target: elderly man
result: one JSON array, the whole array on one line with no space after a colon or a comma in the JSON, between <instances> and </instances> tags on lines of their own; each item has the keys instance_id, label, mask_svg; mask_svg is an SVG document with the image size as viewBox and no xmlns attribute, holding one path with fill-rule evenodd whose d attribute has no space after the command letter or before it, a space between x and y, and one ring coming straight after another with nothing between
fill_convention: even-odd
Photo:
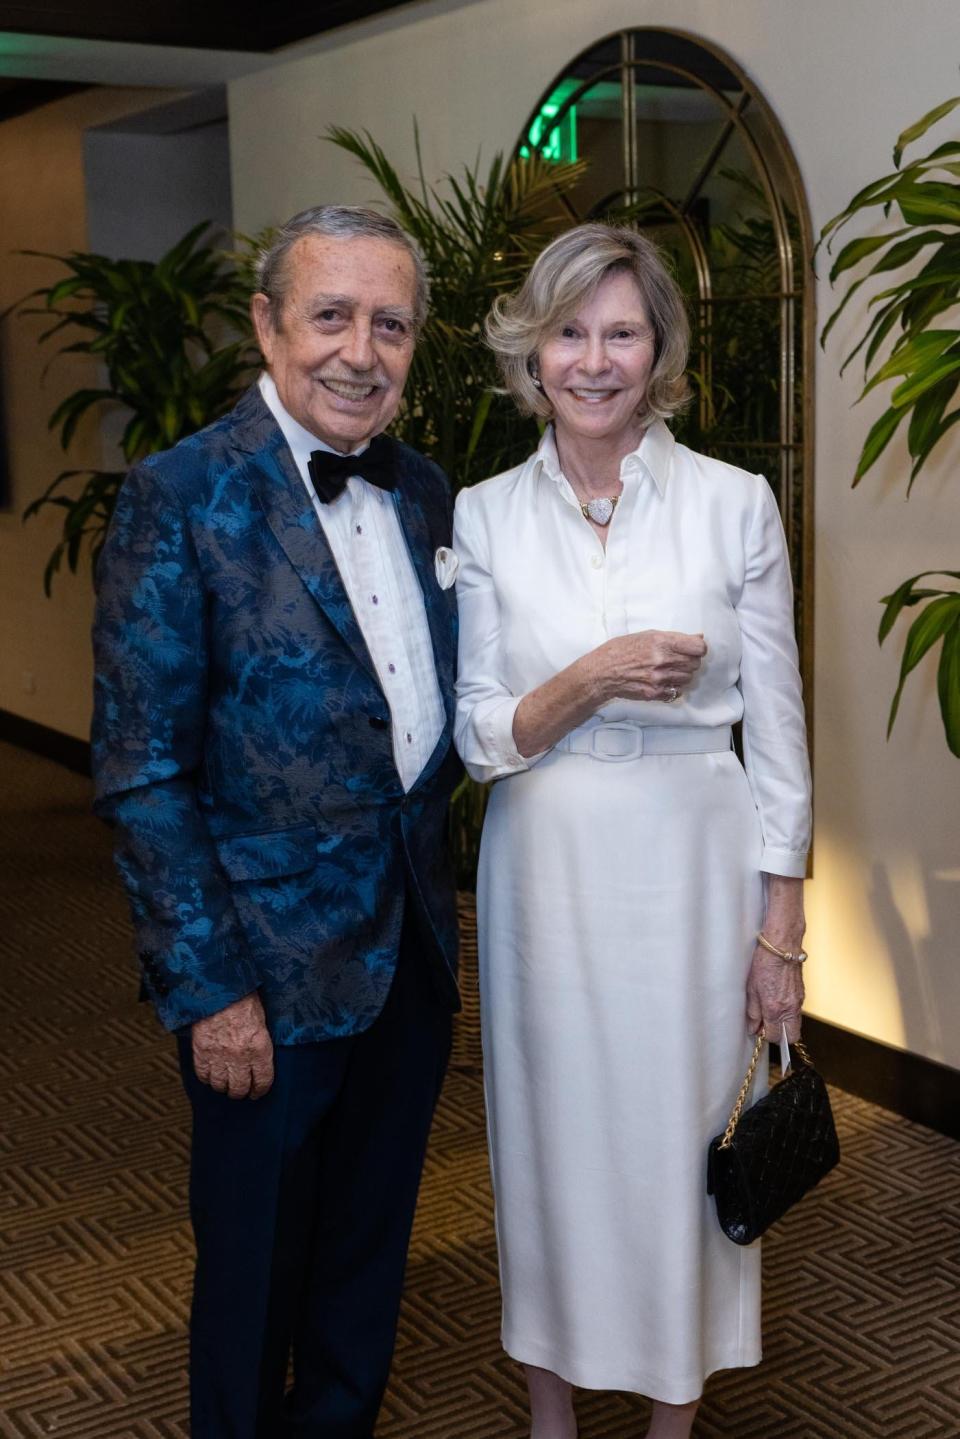
<instances>
[{"instance_id":1,"label":"elderly man","mask_svg":"<svg viewBox=\"0 0 960 1439\"><path fill-rule=\"evenodd\" d=\"M437 466L383 433L396 414L427 303L421 257L399 226L368 210L329 206L294 216L262 258L252 315L267 371L226 418L135 468L124 485L98 571L94 748L98 811L116 827L116 859L131 900L146 994L179 1042L182 1074L194 1115L190 1201L198 1256L191 1327L192 1439L370 1439L390 1367L406 1252L427 1135L449 1052L451 1014L457 1006L455 899L445 848L445 814L459 770L451 748L456 617L449 563L434 562L451 535L450 487ZM290 1351L295 1382L285 1395Z\"/></svg>"}]
</instances>

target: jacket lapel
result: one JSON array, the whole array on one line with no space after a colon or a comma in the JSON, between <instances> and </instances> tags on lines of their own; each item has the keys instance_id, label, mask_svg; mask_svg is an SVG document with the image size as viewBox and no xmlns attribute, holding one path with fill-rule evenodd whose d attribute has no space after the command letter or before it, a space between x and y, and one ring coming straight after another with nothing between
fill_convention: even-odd
<instances>
[{"instance_id":1,"label":"jacket lapel","mask_svg":"<svg viewBox=\"0 0 960 1439\"><path fill-rule=\"evenodd\" d=\"M246 475L263 509L268 525L302 582L377 685L379 679L337 565L287 443L255 384L241 399L233 413L233 445L246 456ZM424 489L414 454L398 444L395 502L423 597L449 730L453 723L456 646L456 605L454 589L441 590L435 574L435 549L451 541L439 507L424 505ZM446 748L446 731L421 779L433 771Z\"/></svg>"},{"instance_id":2,"label":"jacket lapel","mask_svg":"<svg viewBox=\"0 0 960 1439\"><path fill-rule=\"evenodd\" d=\"M235 411L236 427L233 444L246 455L246 475L264 511L269 527L305 586L372 678L379 684L377 673L325 535L291 453L256 385L242 397Z\"/></svg>"}]
</instances>

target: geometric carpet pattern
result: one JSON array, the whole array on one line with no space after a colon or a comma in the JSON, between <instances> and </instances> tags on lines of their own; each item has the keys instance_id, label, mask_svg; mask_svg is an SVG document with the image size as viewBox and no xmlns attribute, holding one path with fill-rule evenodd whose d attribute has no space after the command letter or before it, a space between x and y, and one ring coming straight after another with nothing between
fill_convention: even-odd
<instances>
[{"instance_id":1,"label":"geometric carpet pattern","mask_svg":"<svg viewBox=\"0 0 960 1439\"><path fill-rule=\"evenodd\" d=\"M170 1042L137 999L125 905L113 876L108 832L89 815L89 783L50 762L0 744L0 1436L5 1439L186 1439L186 1323L193 1254L186 1207L187 1115ZM958 1439L960 1429L960 1145L843 1093L833 1092L844 1162L764 1241L764 1365L713 1376L698 1420L697 1439ZM499 1310L473 991L468 982L468 1002L433 1132L411 1252L397 1355L377 1439L522 1439L527 1432L522 1381L498 1344ZM580 1392L577 1399L582 1439L640 1439L647 1405L637 1396ZM465 960L473 973L469 901L464 900Z\"/></svg>"}]
</instances>

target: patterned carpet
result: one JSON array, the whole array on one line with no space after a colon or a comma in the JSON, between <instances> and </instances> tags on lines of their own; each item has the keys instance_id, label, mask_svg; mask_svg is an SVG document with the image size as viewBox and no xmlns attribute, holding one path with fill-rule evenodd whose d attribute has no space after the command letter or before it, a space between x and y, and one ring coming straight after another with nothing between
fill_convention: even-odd
<instances>
[{"instance_id":1,"label":"patterned carpet","mask_svg":"<svg viewBox=\"0 0 960 1439\"><path fill-rule=\"evenodd\" d=\"M168 1042L135 999L124 904L113 881L107 833L88 815L89 787L82 779L34 757L0 745L0 931L3 941L0 1053L0 1434L6 1439L185 1439L185 1330L192 1246L185 1213L187 1116ZM715 1377L695 1431L699 1439L956 1439L960 1434L960 1145L839 1093L835 1096L845 1163L766 1243L765 1365L760 1369ZM384 1439L523 1439L525 1406L519 1376L498 1347L498 1303L473 1006L469 1007L433 1136L414 1240L394 1378L378 1433ZM628 1395L580 1394L581 1439L640 1439L646 1403Z\"/></svg>"}]
</instances>

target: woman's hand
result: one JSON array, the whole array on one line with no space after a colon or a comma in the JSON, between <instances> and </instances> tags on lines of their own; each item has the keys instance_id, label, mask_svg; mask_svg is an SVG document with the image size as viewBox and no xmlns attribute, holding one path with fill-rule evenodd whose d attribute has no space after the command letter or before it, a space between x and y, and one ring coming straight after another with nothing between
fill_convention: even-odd
<instances>
[{"instance_id":1,"label":"woman's hand","mask_svg":"<svg viewBox=\"0 0 960 1439\"><path fill-rule=\"evenodd\" d=\"M671 701L691 683L707 650L703 635L646 629L609 640L593 652L605 700L622 699L649 701Z\"/></svg>"},{"instance_id":2,"label":"woman's hand","mask_svg":"<svg viewBox=\"0 0 960 1439\"><path fill-rule=\"evenodd\" d=\"M747 1019L749 1032L754 1035L763 1032L769 1041L779 1043L784 1025L789 1043L795 1043L801 1036L801 1014L805 992L801 964L781 959L757 944L755 948L747 983Z\"/></svg>"},{"instance_id":3,"label":"woman's hand","mask_svg":"<svg viewBox=\"0 0 960 1439\"><path fill-rule=\"evenodd\" d=\"M527 757L549 748L615 698L671 702L691 682L707 649L703 636L652 630L637 632L606 641L523 697L514 714L513 737L520 755Z\"/></svg>"},{"instance_id":4,"label":"woman's hand","mask_svg":"<svg viewBox=\"0 0 960 1439\"><path fill-rule=\"evenodd\" d=\"M755 948L747 983L747 1020L750 1033L758 1034L762 1031L771 1042L780 1042L781 1026L785 1025L788 1042L794 1043L800 1038L802 1009L805 990L801 963L785 960L771 953L758 943ZM803 902L803 880L768 874L766 912L763 927L764 936L779 948L794 954L801 949L805 926Z\"/></svg>"}]
</instances>

